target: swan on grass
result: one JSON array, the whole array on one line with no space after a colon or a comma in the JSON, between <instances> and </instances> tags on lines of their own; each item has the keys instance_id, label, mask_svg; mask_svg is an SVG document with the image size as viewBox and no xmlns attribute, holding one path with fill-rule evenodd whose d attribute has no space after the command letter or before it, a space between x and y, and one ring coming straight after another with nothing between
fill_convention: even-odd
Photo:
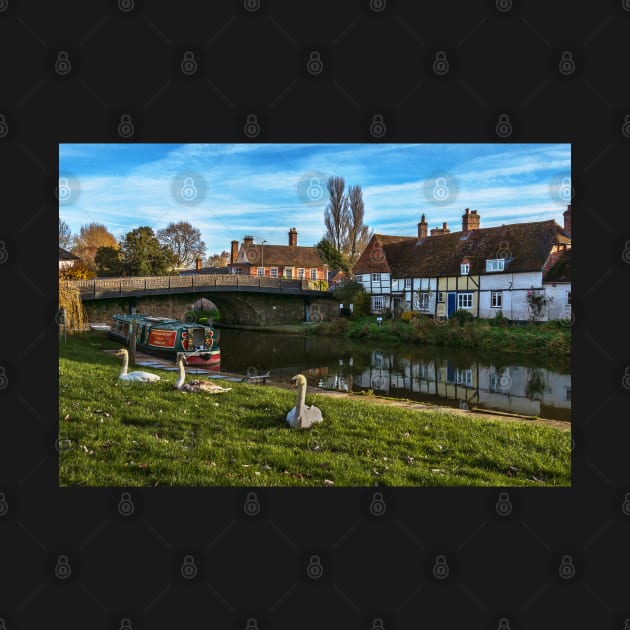
<instances>
[{"instance_id":1,"label":"swan on grass","mask_svg":"<svg viewBox=\"0 0 630 630\"><path fill-rule=\"evenodd\" d=\"M305 403L307 380L304 375L298 374L291 379L291 387L297 387L296 405L287 413L286 420L291 428L298 428L302 429L311 427L313 424L322 422L323 418L320 409L314 405L308 406Z\"/></svg>"},{"instance_id":2,"label":"swan on grass","mask_svg":"<svg viewBox=\"0 0 630 630\"><path fill-rule=\"evenodd\" d=\"M123 365L118 379L125 381L144 382L156 382L160 380L160 376L146 371L136 371L128 373L128 369L129 357L127 349L123 348L116 352L116 356L123 356Z\"/></svg>"},{"instance_id":3,"label":"swan on grass","mask_svg":"<svg viewBox=\"0 0 630 630\"><path fill-rule=\"evenodd\" d=\"M179 375L174 387L180 391L193 392L202 392L212 394L216 394L231 391L231 388L224 388L209 381L193 380L188 383L185 383L185 369L184 364L186 360L184 353L177 353L177 361L179 369Z\"/></svg>"}]
</instances>

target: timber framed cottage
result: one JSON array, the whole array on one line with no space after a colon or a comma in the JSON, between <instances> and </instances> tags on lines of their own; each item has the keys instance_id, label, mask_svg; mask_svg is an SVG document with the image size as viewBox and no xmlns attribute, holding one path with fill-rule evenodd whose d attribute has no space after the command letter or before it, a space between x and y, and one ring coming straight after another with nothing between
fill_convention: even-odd
<instances>
[{"instance_id":1,"label":"timber framed cottage","mask_svg":"<svg viewBox=\"0 0 630 630\"><path fill-rule=\"evenodd\" d=\"M269 245L264 241L256 245L252 236L245 236L241 245L235 240L231 242L230 262L228 266L228 273L270 278L303 279L314 281L328 281L328 265L324 264L316 247L298 245L298 233L295 226L288 231L288 245Z\"/></svg>"},{"instance_id":2,"label":"timber framed cottage","mask_svg":"<svg viewBox=\"0 0 630 630\"><path fill-rule=\"evenodd\" d=\"M442 319L449 318L458 309L466 310L476 317L492 318L499 312L512 321L534 319L542 321L570 317L571 302L570 265L571 231L571 205L564 212L564 228L553 220L511 224L488 228L480 228L480 217L476 210L466 209L462 217L462 230L451 233L446 223L427 234L428 225L424 213L419 224L417 237L391 236L375 234L353 268L355 278L371 296L371 312L377 314L402 312L412 310ZM542 305L534 315L531 306L535 301Z\"/></svg>"}]
</instances>

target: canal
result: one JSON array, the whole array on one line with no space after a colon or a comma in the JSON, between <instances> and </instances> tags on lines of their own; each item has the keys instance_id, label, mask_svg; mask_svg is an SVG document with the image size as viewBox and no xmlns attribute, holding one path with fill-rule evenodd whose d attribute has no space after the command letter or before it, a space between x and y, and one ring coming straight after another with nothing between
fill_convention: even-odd
<instances>
[{"instance_id":1,"label":"canal","mask_svg":"<svg viewBox=\"0 0 630 630\"><path fill-rule=\"evenodd\" d=\"M555 420L571 421L571 386L570 363L568 359L555 361L497 352L485 352L481 355L475 351L441 347L351 340L337 337L288 335L221 328L216 330L221 350L221 370L239 373L263 373L270 371L272 380L287 382L299 371L307 377L309 385L326 389L354 392L367 392L371 390L376 394L465 409L470 408L497 410Z\"/></svg>"}]
</instances>

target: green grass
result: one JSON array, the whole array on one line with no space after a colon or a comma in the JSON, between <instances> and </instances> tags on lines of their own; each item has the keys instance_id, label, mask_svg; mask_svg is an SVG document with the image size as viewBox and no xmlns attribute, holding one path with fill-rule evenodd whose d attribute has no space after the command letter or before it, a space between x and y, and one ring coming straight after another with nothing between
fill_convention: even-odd
<instances>
[{"instance_id":1,"label":"green grass","mask_svg":"<svg viewBox=\"0 0 630 630\"><path fill-rule=\"evenodd\" d=\"M60 341L59 378L59 481L62 486L322 486L329 480L338 486L570 486L570 432L540 425L486 420L441 412L421 412L373 404L368 401L307 394L307 403L321 407L325 422L305 431L290 430L285 423L286 412L294 405L294 392L278 388L231 382L232 392L219 395L188 394L173 390L176 373L157 370L163 379L155 384L123 384L118 378L121 362L100 349L119 347L101 333L89 332Z\"/></svg>"}]
</instances>

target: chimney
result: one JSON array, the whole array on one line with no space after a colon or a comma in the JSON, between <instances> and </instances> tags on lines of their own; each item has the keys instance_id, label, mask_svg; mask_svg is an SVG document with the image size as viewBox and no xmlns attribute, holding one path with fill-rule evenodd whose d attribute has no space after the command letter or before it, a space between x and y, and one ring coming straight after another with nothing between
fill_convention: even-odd
<instances>
[{"instance_id":1,"label":"chimney","mask_svg":"<svg viewBox=\"0 0 630 630\"><path fill-rule=\"evenodd\" d=\"M250 235L246 235L243 239L243 243L246 244L253 244L254 239L253 236Z\"/></svg>"},{"instance_id":2,"label":"chimney","mask_svg":"<svg viewBox=\"0 0 630 630\"><path fill-rule=\"evenodd\" d=\"M196 270L197 272L201 271L202 265L202 259L199 257L197 257L195 261L196 263Z\"/></svg>"},{"instance_id":3,"label":"chimney","mask_svg":"<svg viewBox=\"0 0 630 630\"><path fill-rule=\"evenodd\" d=\"M297 246L297 231L295 227L293 227L289 230L288 235L288 242L289 246Z\"/></svg>"},{"instance_id":4,"label":"chimney","mask_svg":"<svg viewBox=\"0 0 630 630\"><path fill-rule=\"evenodd\" d=\"M233 240L232 239L231 244L230 264L234 264L235 263L238 256L238 242L237 240Z\"/></svg>"},{"instance_id":5,"label":"chimney","mask_svg":"<svg viewBox=\"0 0 630 630\"><path fill-rule=\"evenodd\" d=\"M427 229L428 225L425 218L425 214L422 214L421 221L417 224L418 226L418 239L423 239L427 237Z\"/></svg>"},{"instance_id":6,"label":"chimney","mask_svg":"<svg viewBox=\"0 0 630 630\"><path fill-rule=\"evenodd\" d=\"M470 230L479 229L480 218L476 210L471 211L467 207L463 216L462 214L462 231L466 232Z\"/></svg>"},{"instance_id":7,"label":"chimney","mask_svg":"<svg viewBox=\"0 0 630 630\"><path fill-rule=\"evenodd\" d=\"M447 226L447 222L443 222L443 224L442 228L436 227L431 230L431 236L436 236L445 234L450 233L450 231Z\"/></svg>"},{"instance_id":8,"label":"chimney","mask_svg":"<svg viewBox=\"0 0 630 630\"><path fill-rule=\"evenodd\" d=\"M563 214L564 220L564 231L568 233L569 236L571 236L571 204L568 204L567 208L564 212Z\"/></svg>"}]
</instances>

